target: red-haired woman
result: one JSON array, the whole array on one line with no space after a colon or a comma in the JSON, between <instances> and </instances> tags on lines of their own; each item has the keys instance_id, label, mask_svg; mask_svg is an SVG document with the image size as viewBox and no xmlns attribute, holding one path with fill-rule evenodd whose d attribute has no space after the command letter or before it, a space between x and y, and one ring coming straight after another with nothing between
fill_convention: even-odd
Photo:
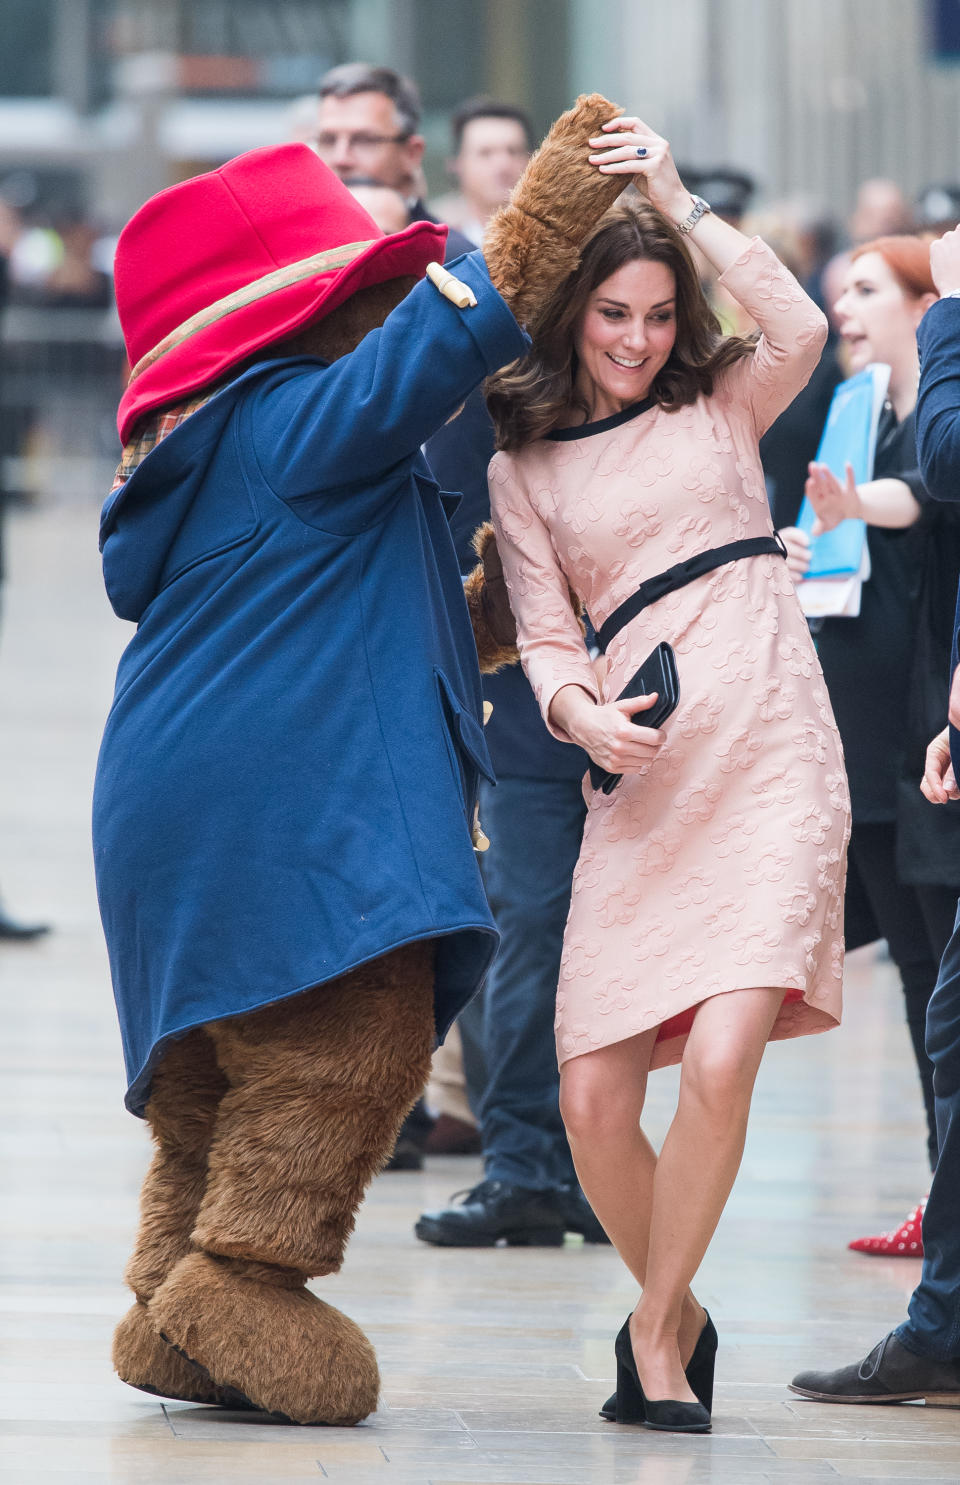
<instances>
[{"instance_id":1,"label":"red-haired woman","mask_svg":"<svg viewBox=\"0 0 960 1485\"><path fill-rule=\"evenodd\" d=\"M903 984L906 1012L926 1105L930 1165L938 1157L931 1066L924 1047L926 1007L936 981L940 958L954 926L960 882L960 803L935 808L919 792L927 740L940 731L951 650L952 598L960 565L960 511L929 500L918 469L914 413L919 375L916 327L938 295L930 272L929 245L919 237L893 236L866 243L854 253L835 309L854 372L875 361L890 365L888 401L881 418L873 480L861 485L836 479L824 466L812 464L806 490L825 528L850 515L867 521L871 576L864 586L859 617L826 619L818 637L818 649L844 745L854 813L844 922L848 950L885 937ZM866 1253L920 1256L922 1203L895 1232L856 1240L850 1247Z\"/></svg>"}]
</instances>

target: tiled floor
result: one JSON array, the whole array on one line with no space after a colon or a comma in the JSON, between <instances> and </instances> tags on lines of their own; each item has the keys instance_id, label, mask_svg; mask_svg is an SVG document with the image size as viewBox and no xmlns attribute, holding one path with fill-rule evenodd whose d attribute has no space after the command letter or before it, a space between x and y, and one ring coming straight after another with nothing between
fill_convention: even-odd
<instances>
[{"instance_id":1,"label":"tiled floor","mask_svg":"<svg viewBox=\"0 0 960 1485\"><path fill-rule=\"evenodd\" d=\"M898 997L888 965L861 954L849 963L847 1024L838 1033L772 1048L762 1072L743 1172L698 1286L722 1335L714 1433L694 1440L604 1424L595 1411L613 1383L612 1338L635 1294L613 1253L572 1243L560 1250L439 1251L416 1243L411 1229L418 1212L477 1177L476 1160L434 1160L424 1174L385 1174L374 1184L342 1275L320 1288L367 1327L380 1353L385 1388L381 1413L357 1430L301 1430L153 1399L124 1387L110 1372L110 1329L128 1302L119 1278L134 1224L136 1193L147 1155L144 1130L121 1110L121 1064L91 878L87 821L97 739L125 626L111 618L98 585L94 510L59 506L12 520L0 674L0 876L10 907L23 916L50 915L58 931L41 945L0 950L0 1480L23 1485L82 1482L258 1482L313 1480L391 1485L675 1485L960 1480L960 1411L909 1408L845 1409L803 1404L783 1384L799 1367L853 1360L901 1317L919 1267L912 1261L857 1258L844 1250L846 1238L895 1222L922 1193L925 1182L920 1104ZM649 1129L659 1138L669 1117L675 1073L653 1078Z\"/></svg>"}]
</instances>

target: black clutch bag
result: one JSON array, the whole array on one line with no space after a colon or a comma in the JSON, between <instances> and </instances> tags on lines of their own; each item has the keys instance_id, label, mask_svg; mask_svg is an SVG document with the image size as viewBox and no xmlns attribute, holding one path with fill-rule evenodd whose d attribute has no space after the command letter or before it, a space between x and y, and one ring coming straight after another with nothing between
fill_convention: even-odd
<instances>
[{"instance_id":1,"label":"black clutch bag","mask_svg":"<svg viewBox=\"0 0 960 1485\"><path fill-rule=\"evenodd\" d=\"M679 679L675 653L670 643L661 642L637 670L616 699L648 695L656 691L659 698L652 708L637 712L631 719L636 725L657 729L677 708L680 698ZM601 789L606 794L610 794L620 782L622 775L609 772L591 762L589 772L590 780L594 789Z\"/></svg>"}]
</instances>

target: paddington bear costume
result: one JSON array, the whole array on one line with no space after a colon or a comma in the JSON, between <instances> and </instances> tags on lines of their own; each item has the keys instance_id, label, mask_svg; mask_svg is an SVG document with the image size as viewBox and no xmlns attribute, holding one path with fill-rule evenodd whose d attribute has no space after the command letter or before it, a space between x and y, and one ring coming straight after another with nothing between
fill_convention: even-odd
<instances>
[{"instance_id":1,"label":"paddington bear costume","mask_svg":"<svg viewBox=\"0 0 960 1485\"><path fill-rule=\"evenodd\" d=\"M579 245L624 184L587 164L588 140L617 110L596 94L559 119L479 251L456 262L452 287L422 277L443 254L444 230L423 222L385 238L332 173L302 144L258 150L153 197L128 224L117 247L116 292L132 373L118 413L124 459L100 524L105 583L116 613L139 626L122 658L99 761L93 813L97 882L128 1071L127 1108L148 1120L156 1150L142 1193L140 1230L126 1277L137 1300L116 1331L113 1362L124 1381L165 1397L268 1410L300 1423L354 1424L376 1408L380 1381L373 1347L355 1324L306 1288L307 1279L337 1272L367 1183L389 1155L400 1123L425 1082L433 1046L481 982L497 944L471 839L478 774L492 775L482 731L478 662L492 668L507 659L503 620L481 564L463 588L447 523L448 506L419 450L481 380L524 352L524 331L576 266Z\"/></svg>"}]
</instances>

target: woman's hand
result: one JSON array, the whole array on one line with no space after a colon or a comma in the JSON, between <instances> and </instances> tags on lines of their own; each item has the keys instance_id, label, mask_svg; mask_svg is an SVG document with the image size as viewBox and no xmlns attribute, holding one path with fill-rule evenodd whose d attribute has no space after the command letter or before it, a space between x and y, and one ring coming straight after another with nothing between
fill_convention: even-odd
<instances>
[{"instance_id":1,"label":"woman's hand","mask_svg":"<svg viewBox=\"0 0 960 1485\"><path fill-rule=\"evenodd\" d=\"M808 467L808 478L805 485L805 493L818 517L813 528L814 536L833 529L844 519L861 516L861 503L851 463L846 464L846 481L842 484L826 465L811 462Z\"/></svg>"},{"instance_id":2,"label":"woman's hand","mask_svg":"<svg viewBox=\"0 0 960 1485\"><path fill-rule=\"evenodd\" d=\"M954 228L932 243L930 249L930 259L931 275L941 297L960 291L960 228Z\"/></svg>"},{"instance_id":3,"label":"woman's hand","mask_svg":"<svg viewBox=\"0 0 960 1485\"><path fill-rule=\"evenodd\" d=\"M637 118L630 116L621 116L603 125L603 132L589 141L595 152L589 156L590 162L597 165L602 173L636 175L637 185L660 212L676 224L684 220L693 208L692 196L681 181L673 161L669 143Z\"/></svg>"},{"instance_id":4,"label":"woman's hand","mask_svg":"<svg viewBox=\"0 0 960 1485\"><path fill-rule=\"evenodd\" d=\"M960 729L960 664L953 673L951 685L948 708L948 721L955 728Z\"/></svg>"},{"instance_id":5,"label":"woman's hand","mask_svg":"<svg viewBox=\"0 0 960 1485\"><path fill-rule=\"evenodd\" d=\"M793 582L798 583L805 577L811 561L811 546L809 536L798 527L788 527L779 529L778 534L783 542L787 552L787 567Z\"/></svg>"},{"instance_id":6,"label":"woman's hand","mask_svg":"<svg viewBox=\"0 0 960 1485\"><path fill-rule=\"evenodd\" d=\"M630 721L632 715L649 709L657 701L657 693L599 704L579 685L568 685L560 688L551 701L550 720L588 753L593 762L610 772L619 773L638 772L654 760L665 740L662 730L646 728Z\"/></svg>"},{"instance_id":7,"label":"woman's hand","mask_svg":"<svg viewBox=\"0 0 960 1485\"><path fill-rule=\"evenodd\" d=\"M933 739L927 748L925 760L925 770L920 787L926 799L933 804L941 804L951 800L960 799L960 793L951 763L949 743L949 727L945 729Z\"/></svg>"}]
</instances>

